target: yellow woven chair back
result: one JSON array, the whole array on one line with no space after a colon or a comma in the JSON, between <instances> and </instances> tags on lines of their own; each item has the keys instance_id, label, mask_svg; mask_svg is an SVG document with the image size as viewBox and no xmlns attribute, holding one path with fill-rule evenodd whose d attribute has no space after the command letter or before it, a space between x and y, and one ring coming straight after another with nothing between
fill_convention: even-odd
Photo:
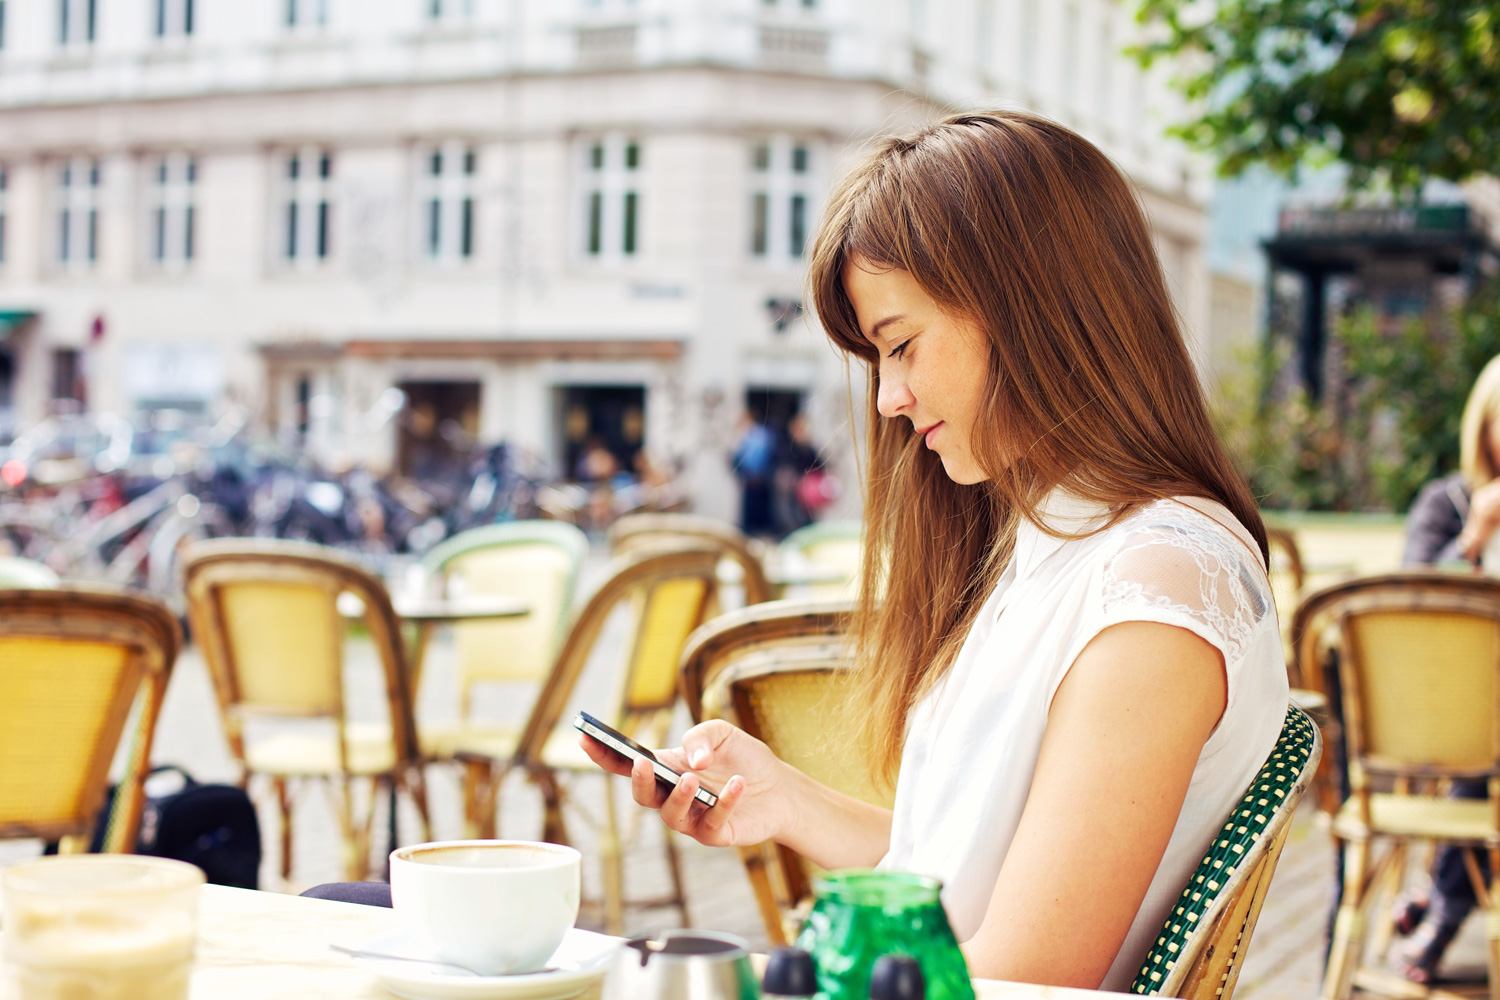
<instances>
[{"instance_id":1,"label":"yellow woven chair back","mask_svg":"<svg viewBox=\"0 0 1500 1000\"><path fill-rule=\"evenodd\" d=\"M181 638L175 619L162 603L141 595L68 588L55 590L0 590L0 837L79 838L91 833L105 794L111 764L134 707L135 711L131 748L104 849L128 852L134 845L156 720Z\"/></svg>"},{"instance_id":2,"label":"yellow woven chair back","mask_svg":"<svg viewBox=\"0 0 1500 1000\"><path fill-rule=\"evenodd\" d=\"M690 639L681 664L682 691L693 719L726 718L769 745L777 755L824 784L868 802L890 807L894 790L876 783L868 772L869 750L850 734L858 729L839 723L852 680L845 636L852 607L848 601L775 601L720 616L698 630ZM768 844L742 852L772 943L789 939L787 923L810 896L815 866L788 848Z\"/></svg>"},{"instance_id":3,"label":"yellow woven chair back","mask_svg":"<svg viewBox=\"0 0 1500 1000\"><path fill-rule=\"evenodd\" d=\"M1452 607L1413 608L1397 593L1346 611L1341 620L1342 652L1340 667L1349 750L1365 769L1413 773L1430 768L1446 771L1493 772L1500 764L1500 691L1496 688L1500 666L1500 587L1496 587L1494 605L1488 608Z\"/></svg>"},{"instance_id":4,"label":"yellow woven chair back","mask_svg":"<svg viewBox=\"0 0 1500 1000\"><path fill-rule=\"evenodd\" d=\"M364 605L364 620L382 665L397 760L415 760L416 749L407 667L397 621L383 584L360 565L332 549L303 543L256 539L223 539L192 544L184 554L184 584L190 621L213 678L230 747L243 762L242 723L247 716L277 716L333 719L341 728L344 721L344 638L347 626L338 608L338 596L349 592Z\"/></svg>"},{"instance_id":5,"label":"yellow woven chair back","mask_svg":"<svg viewBox=\"0 0 1500 1000\"><path fill-rule=\"evenodd\" d=\"M633 633L621 662L613 705L598 706L608 717L603 719L628 735L639 736L644 723L660 728L669 718L677 696L675 668L687 637L703 620L715 596L717 549L691 545L640 552L614 559L607 570L605 580L579 611L530 715L516 754L519 762L530 767L544 767L548 743L611 615L622 606L631 609ZM642 740L660 739L659 731ZM576 741L570 733L567 741L570 748Z\"/></svg>"},{"instance_id":6,"label":"yellow woven chair back","mask_svg":"<svg viewBox=\"0 0 1500 1000\"><path fill-rule=\"evenodd\" d=\"M770 586L761 560L751 548L746 536L730 524L698 515L671 513L641 513L623 516L612 525L609 535L611 554L621 555L684 544L700 544L718 548L726 558L738 565L741 571L746 605L764 602L770 598Z\"/></svg>"}]
</instances>

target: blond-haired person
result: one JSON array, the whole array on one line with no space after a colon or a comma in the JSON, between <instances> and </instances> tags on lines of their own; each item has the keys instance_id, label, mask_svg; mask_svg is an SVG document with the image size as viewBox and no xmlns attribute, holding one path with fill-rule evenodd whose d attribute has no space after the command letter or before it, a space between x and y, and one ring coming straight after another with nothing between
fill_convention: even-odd
<instances>
[{"instance_id":1,"label":"blond-haired person","mask_svg":"<svg viewBox=\"0 0 1500 1000\"><path fill-rule=\"evenodd\" d=\"M1495 446L1500 443L1500 358L1493 358L1481 370L1465 404L1460 427L1460 470L1424 485L1408 514L1406 543L1403 561L1408 566L1419 566L1463 560L1478 564L1500 525L1500 467Z\"/></svg>"},{"instance_id":2,"label":"blond-haired person","mask_svg":"<svg viewBox=\"0 0 1500 1000\"><path fill-rule=\"evenodd\" d=\"M867 375L870 423L862 597L856 632L863 687L856 717L867 720L878 773L895 777L895 809L870 807L813 782L726 722L702 723L661 756L686 777L665 796L643 766L632 772L634 795L673 828L714 846L780 840L826 868L875 865L941 877L945 904L974 976L1118 990L1126 988L1177 893L1277 739L1287 703L1285 672L1265 568L1266 535L1252 498L1216 440L1145 221L1128 182L1100 152L1063 126L1021 113L958 114L909 136L888 139L834 191L812 253L810 281L818 315L832 341ZM623 761L585 737L584 745L602 766L625 774ZM722 793L712 810L691 801L700 783Z\"/></svg>"}]
</instances>

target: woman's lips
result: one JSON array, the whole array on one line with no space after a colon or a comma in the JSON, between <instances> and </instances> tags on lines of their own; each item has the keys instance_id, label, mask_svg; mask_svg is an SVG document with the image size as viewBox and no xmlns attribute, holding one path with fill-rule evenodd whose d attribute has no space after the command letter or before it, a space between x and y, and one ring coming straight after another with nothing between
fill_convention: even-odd
<instances>
[{"instance_id":1,"label":"woman's lips","mask_svg":"<svg viewBox=\"0 0 1500 1000\"><path fill-rule=\"evenodd\" d=\"M934 436L943 425L941 421L926 429L924 433L924 440L926 445L930 450L933 446Z\"/></svg>"}]
</instances>

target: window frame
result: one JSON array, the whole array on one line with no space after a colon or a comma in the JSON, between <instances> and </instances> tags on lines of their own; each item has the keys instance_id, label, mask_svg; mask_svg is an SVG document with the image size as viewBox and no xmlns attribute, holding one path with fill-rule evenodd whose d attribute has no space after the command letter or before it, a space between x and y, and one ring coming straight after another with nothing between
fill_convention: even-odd
<instances>
[{"instance_id":1,"label":"window frame","mask_svg":"<svg viewBox=\"0 0 1500 1000\"><path fill-rule=\"evenodd\" d=\"M99 4L97 0L57 0L56 15L57 41L59 47L65 50L84 50L93 46L97 40ZM81 22L81 34L78 28Z\"/></svg>"},{"instance_id":2,"label":"window frame","mask_svg":"<svg viewBox=\"0 0 1500 1000\"><path fill-rule=\"evenodd\" d=\"M158 44L169 44L175 42L184 42L194 37L196 31L198 10L196 0L154 0L152 8L151 39Z\"/></svg>"},{"instance_id":3,"label":"window frame","mask_svg":"<svg viewBox=\"0 0 1500 1000\"><path fill-rule=\"evenodd\" d=\"M578 143L575 161L577 167L579 219L575 244L578 259L589 265L617 265L643 258L643 211L642 182L644 174L645 144L638 134L624 132L609 132L583 137Z\"/></svg>"},{"instance_id":4,"label":"window frame","mask_svg":"<svg viewBox=\"0 0 1500 1000\"><path fill-rule=\"evenodd\" d=\"M331 0L281 0L280 25L283 32L296 34L320 32L328 28L331 20Z\"/></svg>"},{"instance_id":5,"label":"window frame","mask_svg":"<svg viewBox=\"0 0 1500 1000\"><path fill-rule=\"evenodd\" d=\"M200 242L199 237L198 186L201 180L201 163L199 157L188 151L168 151L149 157L143 188L144 223L142 227L142 258L148 270L159 273L182 272L195 265Z\"/></svg>"},{"instance_id":6,"label":"window frame","mask_svg":"<svg viewBox=\"0 0 1500 1000\"><path fill-rule=\"evenodd\" d=\"M337 244L334 232L336 220L336 154L331 147L315 145L279 150L275 159L276 194L273 200L273 259L279 268L290 271L321 269L334 260Z\"/></svg>"},{"instance_id":7,"label":"window frame","mask_svg":"<svg viewBox=\"0 0 1500 1000\"><path fill-rule=\"evenodd\" d=\"M414 257L423 265L438 268L466 267L479 258L479 212L480 151L475 143L461 138L419 145L414 154ZM432 172L435 157L439 173Z\"/></svg>"},{"instance_id":8,"label":"window frame","mask_svg":"<svg viewBox=\"0 0 1500 1000\"><path fill-rule=\"evenodd\" d=\"M744 253L753 264L776 267L801 266L805 261L817 210L818 176L821 151L812 138L783 133L750 137L747 169L747 221Z\"/></svg>"},{"instance_id":9,"label":"window frame","mask_svg":"<svg viewBox=\"0 0 1500 1000\"><path fill-rule=\"evenodd\" d=\"M104 182L102 157L80 154L65 157L52 163L52 197L50 225L52 244L49 260L54 270L65 273L82 273L94 270L99 262L101 246L101 220ZM80 175L87 177L85 182L75 182Z\"/></svg>"}]
</instances>

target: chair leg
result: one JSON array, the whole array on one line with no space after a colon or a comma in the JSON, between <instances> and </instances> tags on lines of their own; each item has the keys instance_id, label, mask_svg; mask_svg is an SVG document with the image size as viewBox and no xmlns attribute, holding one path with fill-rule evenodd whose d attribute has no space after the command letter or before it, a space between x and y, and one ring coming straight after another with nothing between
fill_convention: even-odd
<instances>
[{"instance_id":1,"label":"chair leg","mask_svg":"<svg viewBox=\"0 0 1500 1000\"><path fill-rule=\"evenodd\" d=\"M363 826L356 821L353 798L352 777L345 775L337 779L333 792L334 805L340 830L344 867L344 877L346 881L361 881L367 872L368 848L367 837L361 844L360 830Z\"/></svg>"},{"instance_id":2,"label":"chair leg","mask_svg":"<svg viewBox=\"0 0 1500 1000\"><path fill-rule=\"evenodd\" d=\"M283 777L272 778L273 792L277 802L280 827L281 845L280 873L283 882L289 882L291 876L292 838L291 798L289 792L287 779Z\"/></svg>"},{"instance_id":3,"label":"chair leg","mask_svg":"<svg viewBox=\"0 0 1500 1000\"><path fill-rule=\"evenodd\" d=\"M398 772L398 790L403 788L411 798L418 812L423 842L430 842L433 838L425 780L425 772L421 764L409 766L404 772Z\"/></svg>"},{"instance_id":4,"label":"chair leg","mask_svg":"<svg viewBox=\"0 0 1500 1000\"><path fill-rule=\"evenodd\" d=\"M465 758L460 761L461 770L465 836L470 839L492 839L496 837L500 785L506 771L504 767L489 759Z\"/></svg>"},{"instance_id":5,"label":"chair leg","mask_svg":"<svg viewBox=\"0 0 1500 1000\"><path fill-rule=\"evenodd\" d=\"M1346 841L1343 847L1345 864L1343 896L1334 926L1334 934L1321 994L1322 1000L1347 1000L1351 993L1354 974L1360 958L1364 937L1364 916L1361 897L1369 859L1369 843L1365 841Z\"/></svg>"},{"instance_id":6,"label":"chair leg","mask_svg":"<svg viewBox=\"0 0 1500 1000\"><path fill-rule=\"evenodd\" d=\"M1393 931L1393 921L1385 915L1390 913L1392 903L1399 892L1412 855L1406 842L1398 842L1392 846L1392 852L1377 884L1371 890L1372 904L1370 910L1374 915L1371 925L1371 946L1373 954L1384 957L1389 949Z\"/></svg>"},{"instance_id":7,"label":"chair leg","mask_svg":"<svg viewBox=\"0 0 1500 1000\"><path fill-rule=\"evenodd\" d=\"M688 905L677 842L673 831L663 825L661 829L666 857L674 893L673 899L681 913L681 926L689 929L692 925L689 913Z\"/></svg>"},{"instance_id":8,"label":"chair leg","mask_svg":"<svg viewBox=\"0 0 1500 1000\"><path fill-rule=\"evenodd\" d=\"M605 776L605 803L606 817L604 826L599 835L599 848L603 880L606 932L612 935L621 935L623 930L623 871L618 821L614 792L614 782L611 777Z\"/></svg>"},{"instance_id":9,"label":"chair leg","mask_svg":"<svg viewBox=\"0 0 1500 1000\"><path fill-rule=\"evenodd\" d=\"M764 845L750 845L737 848L753 892L770 944L774 947L788 944L781 913L767 868Z\"/></svg>"},{"instance_id":10,"label":"chair leg","mask_svg":"<svg viewBox=\"0 0 1500 1000\"><path fill-rule=\"evenodd\" d=\"M542 840L552 843L570 844L562 809L562 791L555 773L550 770L539 770L532 773L532 780L538 785L543 797L544 813Z\"/></svg>"}]
</instances>

